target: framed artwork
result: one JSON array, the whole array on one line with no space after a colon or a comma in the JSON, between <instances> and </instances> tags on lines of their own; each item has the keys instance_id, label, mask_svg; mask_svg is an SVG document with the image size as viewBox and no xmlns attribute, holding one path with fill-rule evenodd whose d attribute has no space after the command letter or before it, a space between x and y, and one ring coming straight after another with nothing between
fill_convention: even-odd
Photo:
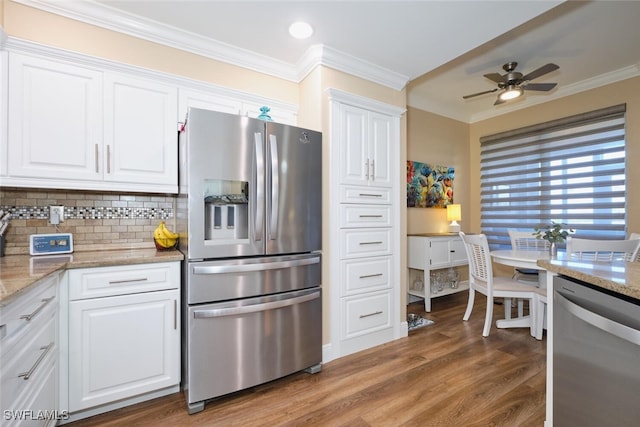
<instances>
[{"instance_id":1,"label":"framed artwork","mask_svg":"<svg viewBox=\"0 0 640 427\"><path fill-rule=\"evenodd\" d=\"M448 205L454 203L453 194L453 183L455 176L455 172L453 167L433 165L415 161L407 161L407 207L419 207L426 208L437 207L444 208Z\"/></svg>"}]
</instances>

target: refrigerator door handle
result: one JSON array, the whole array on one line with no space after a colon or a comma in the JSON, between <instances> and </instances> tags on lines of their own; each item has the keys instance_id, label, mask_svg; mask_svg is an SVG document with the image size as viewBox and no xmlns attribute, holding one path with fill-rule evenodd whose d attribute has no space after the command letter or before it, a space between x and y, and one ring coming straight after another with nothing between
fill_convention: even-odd
<instances>
[{"instance_id":1,"label":"refrigerator door handle","mask_svg":"<svg viewBox=\"0 0 640 427\"><path fill-rule=\"evenodd\" d=\"M271 207L270 218L269 237L271 240L275 240L277 236L279 205L278 191L279 187L279 164L277 148L277 139L275 135L269 135L271 164Z\"/></svg>"},{"instance_id":2,"label":"refrigerator door handle","mask_svg":"<svg viewBox=\"0 0 640 427\"><path fill-rule=\"evenodd\" d=\"M233 265L205 266L194 266L192 271L194 275L202 275L228 273L235 273L270 270L289 268L308 265L317 264L320 262L320 257L314 257L305 259L281 261L266 263L245 264Z\"/></svg>"},{"instance_id":3,"label":"refrigerator door handle","mask_svg":"<svg viewBox=\"0 0 640 427\"><path fill-rule=\"evenodd\" d=\"M256 157L256 186L255 190L256 196L254 235L254 241L261 241L263 233L264 203L264 172L265 168L263 147L262 140L262 134L258 132L254 133Z\"/></svg>"},{"instance_id":4,"label":"refrigerator door handle","mask_svg":"<svg viewBox=\"0 0 640 427\"><path fill-rule=\"evenodd\" d=\"M194 318L211 318L237 315L272 310L284 307L300 304L320 297L320 292L317 291L310 294L278 301L251 305L246 306L204 310L194 310L193 314Z\"/></svg>"}]
</instances>

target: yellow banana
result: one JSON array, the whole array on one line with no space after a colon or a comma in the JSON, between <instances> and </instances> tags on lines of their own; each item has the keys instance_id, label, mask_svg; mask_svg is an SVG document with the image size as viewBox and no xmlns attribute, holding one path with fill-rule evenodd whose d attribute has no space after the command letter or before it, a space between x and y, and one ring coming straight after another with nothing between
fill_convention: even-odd
<instances>
[{"instance_id":1,"label":"yellow banana","mask_svg":"<svg viewBox=\"0 0 640 427\"><path fill-rule=\"evenodd\" d=\"M179 234L176 233L171 231L167 228L166 229L166 224L163 222L161 222L160 226L166 238L175 239L179 238Z\"/></svg>"},{"instance_id":2,"label":"yellow banana","mask_svg":"<svg viewBox=\"0 0 640 427\"><path fill-rule=\"evenodd\" d=\"M161 221L159 225L155 229L153 234L154 238L158 245L165 248L169 248L175 245L179 234L172 232L166 228L164 221Z\"/></svg>"}]
</instances>

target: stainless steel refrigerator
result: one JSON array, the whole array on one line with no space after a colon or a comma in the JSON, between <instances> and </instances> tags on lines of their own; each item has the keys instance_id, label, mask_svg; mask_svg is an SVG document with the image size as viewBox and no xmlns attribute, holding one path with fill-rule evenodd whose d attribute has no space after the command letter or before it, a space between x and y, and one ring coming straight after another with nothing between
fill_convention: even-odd
<instances>
[{"instance_id":1,"label":"stainless steel refrigerator","mask_svg":"<svg viewBox=\"0 0 640 427\"><path fill-rule=\"evenodd\" d=\"M322 357L321 257L322 139L318 132L242 116L190 108L183 129L179 132L180 170L180 194L177 210L177 225L180 236L180 249L185 255L183 278L184 324L183 384L190 413L202 410L207 400L250 387L302 370L319 371Z\"/></svg>"}]
</instances>

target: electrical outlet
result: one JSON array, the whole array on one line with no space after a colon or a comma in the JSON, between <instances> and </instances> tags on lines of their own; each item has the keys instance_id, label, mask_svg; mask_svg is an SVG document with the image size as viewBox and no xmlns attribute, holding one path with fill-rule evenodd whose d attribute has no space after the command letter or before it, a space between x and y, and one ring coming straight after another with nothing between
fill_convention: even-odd
<instances>
[{"instance_id":1,"label":"electrical outlet","mask_svg":"<svg viewBox=\"0 0 640 427\"><path fill-rule=\"evenodd\" d=\"M64 206L50 206L50 215L49 220L50 224L55 225L60 224L58 223L64 222Z\"/></svg>"}]
</instances>

